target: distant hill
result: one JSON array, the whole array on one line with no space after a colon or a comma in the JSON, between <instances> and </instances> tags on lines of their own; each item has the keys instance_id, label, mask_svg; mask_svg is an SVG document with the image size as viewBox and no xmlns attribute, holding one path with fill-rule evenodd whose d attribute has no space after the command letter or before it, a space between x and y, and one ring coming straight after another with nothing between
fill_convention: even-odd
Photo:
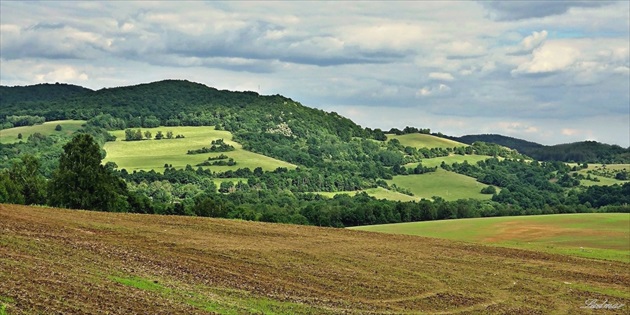
<instances>
[{"instance_id":1,"label":"distant hill","mask_svg":"<svg viewBox=\"0 0 630 315\"><path fill-rule=\"evenodd\" d=\"M630 148L623 148L617 145L612 145L601 143L594 141L586 141L548 146L524 140L506 136L494 134L482 134L480 135L467 135L460 137L447 137L450 139L469 144L479 141L494 143L514 149L537 160L544 161L555 161L587 163L630 163Z\"/></svg>"},{"instance_id":2,"label":"distant hill","mask_svg":"<svg viewBox=\"0 0 630 315\"><path fill-rule=\"evenodd\" d=\"M468 144L471 144L475 142L480 141L497 144L518 150L519 152L524 153L533 149L538 149L544 147L544 145L512 137L495 134L481 134L477 135L467 135L460 137L447 137L451 139Z\"/></svg>"}]
</instances>

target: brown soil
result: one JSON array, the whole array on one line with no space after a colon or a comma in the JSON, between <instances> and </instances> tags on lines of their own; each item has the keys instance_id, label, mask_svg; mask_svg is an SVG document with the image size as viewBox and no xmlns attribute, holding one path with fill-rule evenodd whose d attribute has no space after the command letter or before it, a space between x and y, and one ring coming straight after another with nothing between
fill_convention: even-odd
<instances>
[{"instance_id":1,"label":"brown soil","mask_svg":"<svg viewBox=\"0 0 630 315\"><path fill-rule=\"evenodd\" d=\"M557 314L576 313L592 314L592 310L582 308L588 298L626 304L625 308L603 311L607 314L627 313L630 302L630 276L628 263L602 261L418 237L337 229L187 217L105 213L0 204L0 311L3 306L9 314L208 314L208 304L241 301L233 296L246 296L250 299L268 299L285 303L277 312L294 313L398 314L403 313L438 314ZM137 288L116 282L113 277L148 279L168 290L157 291ZM257 311L234 304L234 313L252 313ZM204 305L190 303L191 299L204 301Z\"/></svg>"}]
</instances>

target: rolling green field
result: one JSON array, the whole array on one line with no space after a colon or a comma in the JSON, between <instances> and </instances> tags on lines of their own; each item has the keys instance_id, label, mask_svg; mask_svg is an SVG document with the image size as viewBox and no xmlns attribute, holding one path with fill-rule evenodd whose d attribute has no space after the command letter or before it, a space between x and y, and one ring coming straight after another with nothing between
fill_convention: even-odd
<instances>
[{"instance_id":1,"label":"rolling green field","mask_svg":"<svg viewBox=\"0 0 630 315\"><path fill-rule=\"evenodd\" d=\"M46 122L40 125L16 127L8 129L0 130L0 143L7 144L19 142L18 135L21 133L25 142L26 142L29 136L35 133L40 133L46 135L55 134L53 133L71 134L81 128L82 125L86 123L86 121L78 120L63 120L59 121L52 121ZM55 131L57 125L62 125L62 131Z\"/></svg>"},{"instance_id":2,"label":"rolling green field","mask_svg":"<svg viewBox=\"0 0 630 315\"><path fill-rule=\"evenodd\" d=\"M482 155L451 155L449 156L432 158L428 159L422 159L422 165L426 167L439 167L442 162L451 165L455 163L462 163L466 161L470 164L475 165L479 161L486 160L492 157L483 155ZM415 168L419 163L410 163L405 165L407 169L411 168Z\"/></svg>"},{"instance_id":3,"label":"rolling green field","mask_svg":"<svg viewBox=\"0 0 630 315\"><path fill-rule=\"evenodd\" d=\"M389 190L381 187L376 187L378 188L374 188L363 190L365 192L369 195L378 199L385 199L395 201L401 201L405 202L410 201L416 201L420 199L420 198L413 196L406 195L401 193ZM353 196L361 191L343 191L341 192L319 192L315 193L331 198L339 194L347 194Z\"/></svg>"},{"instance_id":4,"label":"rolling green field","mask_svg":"<svg viewBox=\"0 0 630 315\"><path fill-rule=\"evenodd\" d=\"M459 142L448 139L438 137L431 135L415 133L411 134L399 135L391 134L387 134L387 139L398 139L402 145L407 146L418 148L445 148L462 147L467 145Z\"/></svg>"},{"instance_id":5,"label":"rolling green field","mask_svg":"<svg viewBox=\"0 0 630 315\"><path fill-rule=\"evenodd\" d=\"M604 214L570 214L509 217L480 218L392 224L365 226L352 228L360 230L398 234L404 234L463 241L563 254L592 258L614 260L630 263L630 214L612 213Z\"/></svg>"},{"instance_id":6,"label":"rolling green field","mask_svg":"<svg viewBox=\"0 0 630 315\"><path fill-rule=\"evenodd\" d=\"M388 185L395 184L399 187L403 187L409 189L418 199L422 198L429 199L435 196L439 196L449 201L460 199L472 198L477 199L490 199L492 195L481 194L480 190L487 185L478 182L473 178L463 175L437 168L436 172L414 175L394 176L393 180L387 180Z\"/></svg>"},{"instance_id":7,"label":"rolling green field","mask_svg":"<svg viewBox=\"0 0 630 315\"><path fill-rule=\"evenodd\" d=\"M217 172L248 167L252 170L257 167L261 167L265 170L273 170L279 167L294 169L295 165L259 154L242 149L242 145L232 140L232 134L227 131L218 131L211 127L159 127L155 128L141 128L142 132L149 131L154 135L159 131L165 133L171 131L176 135L182 134L185 138L181 139L146 140L138 141L124 141L125 136L123 130L114 131L110 132L117 137L117 141L105 143L104 148L108 154L102 163L115 162L120 169L126 169L130 172L134 170L154 170L162 173L165 163L172 164L174 168L180 169L189 164L196 169L195 165L204 161L209 157L223 154L235 160L237 164L233 166L215 166L205 167ZM223 138L227 143L235 147L235 151L216 153L211 153L188 155L186 151L210 146L210 141Z\"/></svg>"}]
</instances>

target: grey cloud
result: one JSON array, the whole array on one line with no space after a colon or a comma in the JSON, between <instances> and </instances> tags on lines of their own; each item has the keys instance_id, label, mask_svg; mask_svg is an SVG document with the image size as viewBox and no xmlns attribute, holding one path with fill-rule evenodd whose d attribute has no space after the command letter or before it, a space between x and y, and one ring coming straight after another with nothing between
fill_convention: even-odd
<instances>
[{"instance_id":1,"label":"grey cloud","mask_svg":"<svg viewBox=\"0 0 630 315\"><path fill-rule=\"evenodd\" d=\"M500 21L504 21L519 20L533 18L539 18L566 13L570 8L577 7L601 7L615 2L613 1L480 1L482 5L491 11L491 17Z\"/></svg>"}]
</instances>

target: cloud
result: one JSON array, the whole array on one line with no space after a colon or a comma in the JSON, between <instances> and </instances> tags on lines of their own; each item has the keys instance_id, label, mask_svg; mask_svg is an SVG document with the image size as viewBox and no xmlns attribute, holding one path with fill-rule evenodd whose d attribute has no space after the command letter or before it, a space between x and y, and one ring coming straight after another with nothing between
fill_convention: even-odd
<instances>
[{"instance_id":1,"label":"cloud","mask_svg":"<svg viewBox=\"0 0 630 315\"><path fill-rule=\"evenodd\" d=\"M509 53L514 55L525 54L529 53L536 48L537 48L547 39L548 33L546 30L539 32L534 32L530 35L526 37L520 42L519 46L509 49Z\"/></svg>"},{"instance_id":2,"label":"cloud","mask_svg":"<svg viewBox=\"0 0 630 315\"><path fill-rule=\"evenodd\" d=\"M432 79L444 81L453 81L454 79L454 78L450 73L442 72L432 72L429 74L429 78Z\"/></svg>"},{"instance_id":3,"label":"cloud","mask_svg":"<svg viewBox=\"0 0 630 315\"><path fill-rule=\"evenodd\" d=\"M431 96L444 95L448 94L451 90L452 89L448 86L444 84L437 84L439 85L430 86L426 86L422 88L417 91L416 96L421 97L427 97Z\"/></svg>"},{"instance_id":4,"label":"cloud","mask_svg":"<svg viewBox=\"0 0 630 315\"><path fill-rule=\"evenodd\" d=\"M483 131L506 132L551 142L578 139L587 134L563 135L561 129L589 129L597 138L624 144L630 141L617 131L630 129L627 119L605 123L619 117L627 117L630 80L630 3L626 1L602 4L598 2L559 1L542 4L530 1L484 2L280 2L165 2L38 2L0 1L0 85L32 84L47 81L65 81L95 89L148 82L170 78L196 81L222 89L257 90L264 94L283 94L310 106L341 112L348 106L362 109L361 122L376 128L386 116L392 127L421 124L446 134ZM499 125L516 121L524 126Z\"/></svg>"},{"instance_id":5,"label":"cloud","mask_svg":"<svg viewBox=\"0 0 630 315\"><path fill-rule=\"evenodd\" d=\"M524 75L547 75L561 73L566 73L567 76L559 77L563 84L581 85L598 83L614 74L625 75L623 69L628 66L630 58L630 51L628 40L610 39L563 39L561 40L550 40L546 41L532 52L531 59L521 63L510 72L515 76Z\"/></svg>"},{"instance_id":6,"label":"cloud","mask_svg":"<svg viewBox=\"0 0 630 315\"><path fill-rule=\"evenodd\" d=\"M566 70L575 63L580 56L580 51L573 47L556 42L547 44L533 52L532 60L519 65L512 73L515 74L540 74L549 73Z\"/></svg>"},{"instance_id":7,"label":"cloud","mask_svg":"<svg viewBox=\"0 0 630 315\"><path fill-rule=\"evenodd\" d=\"M533 133L538 133L540 128L521 122L497 122L495 130L499 130L504 133L511 134L520 134L524 133L528 134Z\"/></svg>"},{"instance_id":8,"label":"cloud","mask_svg":"<svg viewBox=\"0 0 630 315\"><path fill-rule=\"evenodd\" d=\"M613 1L480 1L481 4L489 10L489 17L496 20L501 21L519 20L523 19L538 18L564 14L572 8L592 8L605 6L615 2Z\"/></svg>"}]
</instances>

